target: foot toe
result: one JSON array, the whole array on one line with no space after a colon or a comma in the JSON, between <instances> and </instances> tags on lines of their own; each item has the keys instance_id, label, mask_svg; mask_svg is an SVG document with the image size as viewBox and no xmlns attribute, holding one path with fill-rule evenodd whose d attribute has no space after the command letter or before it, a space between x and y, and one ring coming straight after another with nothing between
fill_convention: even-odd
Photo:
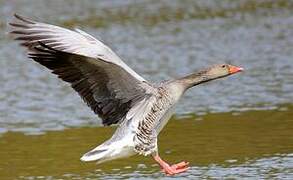
<instances>
[{"instance_id":1,"label":"foot toe","mask_svg":"<svg viewBox=\"0 0 293 180\"><path fill-rule=\"evenodd\" d=\"M183 162L178 163L171 166L171 167L176 169L180 169L184 168L188 166L189 162L187 162L183 161Z\"/></svg>"},{"instance_id":2,"label":"foot toe","mask_svg":"<svg viewBox=\"0 0 293 180\"><path fill-rule=\"evenodd\" d=\"M168 167L168 168L162 170L168 175L173 175L187 171L190 168L186 166L190 163L186 162L181 162L177 164L175 164L173 165Z\"/></svg>"},{"instance_id":3,"label":"foot toe","mask_svg":"<svg viewBox=\"0 0 293 180\"><path fill-rule=\"evenodd\" d=\"M177 169L178 168L186 167L189 163L190 162L186 162L185 161L175 164L177 165Z\"/></svg>"}]
</instances>

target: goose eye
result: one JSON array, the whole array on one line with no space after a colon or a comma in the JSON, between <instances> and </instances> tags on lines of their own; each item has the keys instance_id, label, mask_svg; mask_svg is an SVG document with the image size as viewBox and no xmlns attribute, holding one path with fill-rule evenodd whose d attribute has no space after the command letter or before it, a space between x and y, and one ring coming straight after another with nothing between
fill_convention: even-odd
<instances>
[{"instance_id":1,"label":"goose eye","mask_svg":"<svg viewBox=\"0 0 293 180\"><path fill-rule=\"evenodd\" d=\"M226 66L227 65L222 65L222 68L225 68Z\"/></svg>"}]
</instances>

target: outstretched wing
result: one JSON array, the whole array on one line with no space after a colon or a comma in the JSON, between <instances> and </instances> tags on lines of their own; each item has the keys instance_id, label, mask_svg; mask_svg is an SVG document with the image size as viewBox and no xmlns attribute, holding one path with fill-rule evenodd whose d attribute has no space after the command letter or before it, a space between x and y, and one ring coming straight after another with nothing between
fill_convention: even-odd
<instances>
[{"instance_id":1,"label":"outstretched wing","mask_svg":"<svg viewBox=\"0 0 293 180\"><path fill-rule=\"evenodd\" d=\"M105 45L91 36L81 31L77 32L71 31L66 29L51 25L37 22L15 15L19 22L10 23L14 28L12 33L17 35L16 39L23 41L22 44L30 50L30 57L36 61L49 69L60 78L65 81L70 83L73 89L75 89L92 110L102 118L104 125L110 125L118 122L125 116L129 109L142 99L148 94L152 93L154 89L140 76L132 70L116 55Z\"/></svg>"},{"instance_id":2,"label":"outstretched wing","mask_svg":"<svg viewBox=\"0 0 293 180\"><path fill-rule=\"evenodd\" d=\"M141 81L146 81L142 77L135 72L128 66L108 47L101 42L85 32L77 29L74 31L53 25L34 21L16 14L15 15L16 21L8 23L15 28L10 32L18 36L14 39L24 41L20 44L26 47L30 50L34 50L34 46L35 47L39 45L39 41L54 49L75 54L82 55L88 57L97 58L120 66L128 72L137 79Z\"/></svg>"}]
</instances>

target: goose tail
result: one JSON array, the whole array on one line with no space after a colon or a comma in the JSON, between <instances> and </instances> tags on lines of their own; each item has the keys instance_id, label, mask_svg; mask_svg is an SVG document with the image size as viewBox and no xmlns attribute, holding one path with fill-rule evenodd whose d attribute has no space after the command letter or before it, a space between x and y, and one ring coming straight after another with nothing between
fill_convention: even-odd
<instances>
[{"instance_id":1,"label":"goose tail","mask_svg":"<svg viewBox=\"0 0 293 180\"><path fill-rule=\"evenodd\" d=\"M105 148L103 148L99 146L94 149L84 154L80 159L82 161L88 162L89 161L97 161L98 164L104 162L108 160L110 160L109 156L111 153L110 149L108 148L103 147Z\"/></svg>"},{"instance_id":2,"label":"goose tail","mask_svg":"<svg viewBox=\"0 0 293 180\"><path fill-rule=\"evenodd\" d=\"M128 145L129 144L123 145L119 144L119 145L116 144L115 146L113 145L114 144L105 146L103 144L84 154L80 159L82 161L97 161L97 164L116 159L118 159L131 156L135 154L136 154L133 147Z\"/></svg>"}]
</instances>

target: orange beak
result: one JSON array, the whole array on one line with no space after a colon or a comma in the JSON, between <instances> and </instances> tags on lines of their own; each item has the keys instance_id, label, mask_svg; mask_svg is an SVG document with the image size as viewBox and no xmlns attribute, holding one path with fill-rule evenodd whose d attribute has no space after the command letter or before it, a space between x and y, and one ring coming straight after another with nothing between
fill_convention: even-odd
<instances>
[{"instance_id":1,"label":"orange beak","mask_svg":"<svg viewBox=\"0 0 293 180\"><path fill-rule=\"evenodd\" d=\"M232 74L243 71L243 68L235 66L229 65L229 73Z\"/></svg>"}]
</instances>

